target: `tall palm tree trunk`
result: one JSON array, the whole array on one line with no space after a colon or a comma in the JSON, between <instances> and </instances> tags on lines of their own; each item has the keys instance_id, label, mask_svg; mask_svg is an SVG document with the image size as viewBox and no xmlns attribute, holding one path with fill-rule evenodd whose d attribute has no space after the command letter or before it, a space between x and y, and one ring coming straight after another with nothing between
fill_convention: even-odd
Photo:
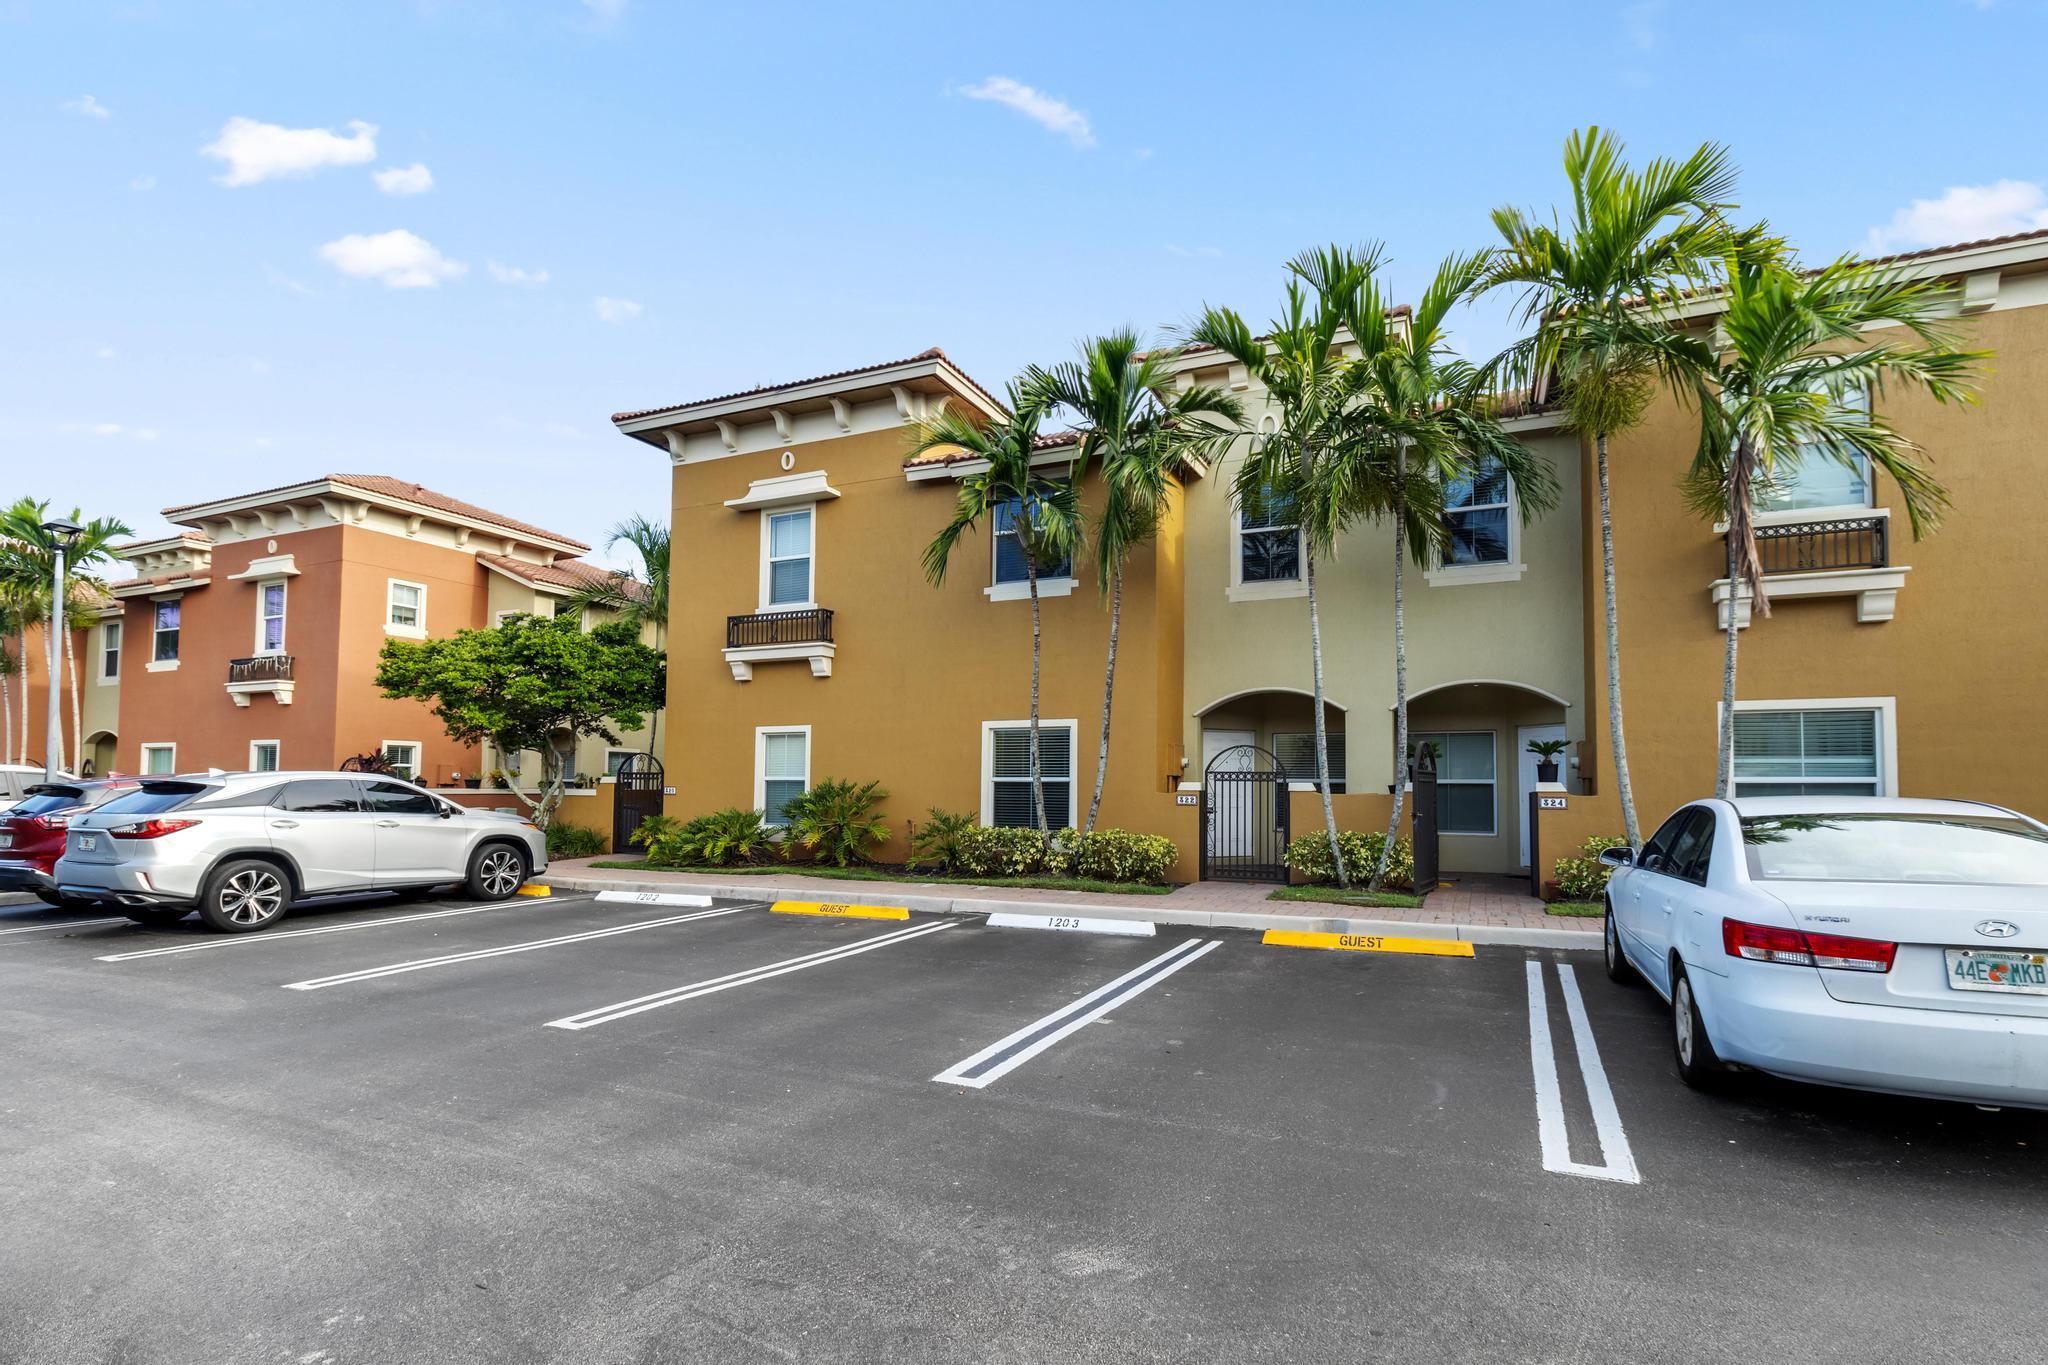
<instances>
[{"instance_id":1,"label":"tall palm tree trunk","mask_svg":"<svg viewBox=\"0 0 2048 1365\"><path fill-rule=\"evenodd\" d=\"M1337 885L1348 888L1349 883L1339 844L1330 787L1326 721L1324 710L1324 671L1313 550L1304 544L1304 567L1311 636L1315 743L1318 785L1323 810L1325 829ZM1288 800L1288 794L1283 789L1277 799Z\"/></svg>"},{"instance_id":2,"label":"tall palm tree trunk","mask_svg":"<svg viewBox=\"0 0 2048 1365\"><path fill-rule=\"evenodd\" d=\"M1097 818L1104 788L1111 730L1113 689L1118 655L1122 590L1122 574L1120 568L1113 570L1111 580L1111 611L1097 762L1092 796L1083 836L1091 833Z\"/></svg>"},{"instance_id":3,"label":"tall palm tree trunk","mask_svg":"<svg viewBox=\"0 0 2048 1365\"><path fill-rule=\"evenodd\" d=\"M29 751L30 695L28 655L28 627L23 623L18 629L17 640L21 665L20 698L20 723L17 738L18 747L15 759L16 763L27 764Z\"/></svg>"},{"instance_id":4,"label":"tall palm tree trunk","mask_svg":"<svg viewBox=\"0 0 2048 1365\"><path fill-rule=\"evenodd\" d=\"M1633 795L1624 736L1617 602L1607 434L1601 431L1595 437L1602 561L1606 663L1610 742L1618 798L1622 809L1625 835L1631 847L1641 847L1641 836Z\"/></svg>"},{"instance_id":5,"label":"tall palm tree trunk","mask_svg":"<svg viewBox=\"0 0 2048 1365\"><path fill-rule=\"evenodd\" d=\"M1027 586L1031 604L1032 644L1028 746L1028 760L1036 826L1042 833L1050 833L1046 815L1041 764L1040 731L1041 646L1042 632L1040 601L1034 551L1027 546L1025 556Z\"/></svg>"},{"instance_id":6,"label":"tall palm tree trunk","mask_svg":"<svg viewBox=\"0 0 2048 1365\"><path fill-rule=\"evenodd\" d=\"M1769 604L1763 588L1761 567L1758 561L1751 510L1753 456L1747 441L1739 443L1730 467L1726 492L1728 529L1725 537L1728 590L1725 652L1717 764L1716 795L1727 800L1732 794L1735 702L1737 686L1739 589L1749 588L1752 614L1769 615Z\"/></svg>"},{"instance_id":7,"label":"tall palm tree trunk","mask_svg":"<svg viewBox=\"0 0 2048 1365\"><path fill-rule=\"evenodd\" d=\"M73 631L66 629L63 633L66 668L68 673L72 718L72 742L70 751L73 771L78 772L82 767L84 758L82 728L82 706L80 685Z\"/></svg>"},{"instance_id":8,"label":"tall palm tree trunk","mask_svg":"<svg viewBox=\"0 0 2048 1365\"><path fill-rule=\"evenodd\" d=\"M1405 556L1405 499L1398 499L1394 511L1394 632L1395 696L1394 793L1387 835L1367 889L1377 892L1381 888L1400 827L1407 782L1406 757L1408 730L1405 666L1404 562ZM1405 478L1405 447L1397 456L1397 481Z\"/></svg>"},{"instance_id":9,"label":"tall palm tree trunk","mask_svg":"<svg viewBox=\"0 0 2048 1365\"><path fill-rule=\"evenodd\" d=\"M13 676L4 666L9 660L0 659L0 715L4 715L4 747L0 747L0 755L5 755L11 761L14 745ZM5 645L0 642L0 653L4 653Z\"/></svg>"}]
</instances>

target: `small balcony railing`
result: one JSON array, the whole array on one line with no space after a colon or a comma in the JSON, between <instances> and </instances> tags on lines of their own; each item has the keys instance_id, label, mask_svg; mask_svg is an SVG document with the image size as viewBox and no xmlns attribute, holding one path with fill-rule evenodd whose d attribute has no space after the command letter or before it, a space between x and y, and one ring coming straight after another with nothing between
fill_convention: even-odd
<instances>
[{"instance_id":1,"label":"small balcony railing","mask_svg":"<svg viewBox=\"0 0 2048 1365\"><path fill-rule=\"evenodd\" d=\"M833 612L827 608L728 616L726 649L808 644L833 643Z\"/></svg>"},{"instance_id":2,"label":"small balcony railing","mask_svg":"<svg viewBox=\"0 0 2048 1365\"><path fill-rule=\"evenodd\" d=\"M268 654L246 658L234 659L229 662L228 681L229 685L293 681L293 656L282 654Z\"/></svg>"},{"instance_id":3,"label":"small balcony railing","mask_svg":"<svg viewBox=\"0 0 2048 1365\"><path fill-rule=\"evenodd\" d=\"M1756 528L1758 554L1764 574L1788 574L1850 569L1880 569L1889 567L1888 520L1883 515L1761 525Z\"/></svg>"}]
</instances>

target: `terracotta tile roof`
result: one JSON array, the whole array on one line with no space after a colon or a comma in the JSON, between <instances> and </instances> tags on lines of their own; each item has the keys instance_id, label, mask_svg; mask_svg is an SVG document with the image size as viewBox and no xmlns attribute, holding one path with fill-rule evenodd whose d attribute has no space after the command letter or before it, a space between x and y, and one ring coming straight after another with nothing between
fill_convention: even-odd
<instances>
[{"instance_id":1,"label":"terracotta tile roof","mask_svg":"<svg viewBox=\"0 0 2048 1365\"><path fill-rule=\"evenodd\" d=\"M411 482L384 475L366 474L329 474L234 497L253 497L282 492L311 483L324 481L407 502L431 510L459 516L585 550L592 547L575 539L503 515ZM175 522L180 514L229 499L214 499L164 509L162 514Z\"/></svg>"},{"instance_id":2,"label":"terracotta tile roof","mask_svg":"<svg viewBox=\"0 0 2048 1365\"><path fill-rule=\"evenodd\" d=\"M169 573L114 581L108 585L111 592L125 596L140 588L161 586L176 582L202 586L211 581L208 573L192 574L181 571L174 571Z\"/></svg>"},{"instance_id":3,"label":"terracotta tile roof","mask_svg":"<svg viewBox=\"0 0 2048 1365\"><path fill-rule=\"evenodd\" d=\"M980 458L962 451L951 454L931 454L907 458L904 462L904 468L942 466ZM1077 444L1079 437L1078 432L1066 431L1039 435L1033 442L1034 450L1056 449Z\"/></svg>"},{"instance_id":4,"label":"terracotta tile roof","mask_svg":"<svg viewBox=\"0 0 2048 1365\"><path fill-rule=\"evenodd\" d=\"M611 420L618 423L691 407L765 394L840 379L851 378L925 360L944 360L978 393L999 409L1007 410L1005 404L952 361L940 347L931 347L913 356L795 380L759 386L755 388L641 410L614 413Z\"/></svg>"},{"instance_id":5,"label":"terracotta tile roof","mask_svg":"<svg viewBox=\"0 0 2048 1365\"><path fill-rule=\"evenodd\" d=\"M505 556L479 552L476 557L482 562L520 581L572 591L607 584L616 587L632 600L643 600L645 595L645 586L624 574L579 560L559 560L547 566Z\"/></svg>"},{"instance_id":6,"label":"terracotta tile roof","mask_svg":"<svg viewBox=\"0 0 2048 1365\"><path fill-rule=\"evenodd\" d=\"M1868 259L1875 264L1914 260L1962 251L2036 240L2048 241L2048 229L2036 230L1968 241Z\"/></svg>"}]
</instances>

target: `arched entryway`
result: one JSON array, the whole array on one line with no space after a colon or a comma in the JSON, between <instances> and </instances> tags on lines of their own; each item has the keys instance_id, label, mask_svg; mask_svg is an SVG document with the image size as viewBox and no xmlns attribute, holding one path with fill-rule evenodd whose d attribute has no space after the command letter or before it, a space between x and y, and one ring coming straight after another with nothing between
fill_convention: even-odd
<instances>
[{"instance_id":1,"label":"arched entryway","mask_svg":"<svg viewBox=\"0 0 2048 1365\"><path fill-rule=\"evenodd\" d=\"M1411 752L1423 742L1436 746L1440 851L1442 871L1514 875L1527 868L1527 795L1537 779L1537 757L1527 748L1532 741L1569 739L1569 701L1544 689L1502 679L1469 679L1432 686L1414 694L1408 703ZM1569 789L1576 790L1575 775L1567 764L1561 771Z\"/></svg>"},{"instance_id":2,"label":"arched entryway","mask_svg":"<svg viewBox=\"0 0 2048 1365\"><path fill-rule=\"evenodd\" d=\"M112 732L97 731L87 735L81 747L80 774L86 775L85 763L91 763L90 773L95 776L105 776L115 771L117 738Z\"/></svg>"},{"instance_id":3,"label":"arched entryway","mask_svg":"<svg viewBox=\"0 0 2048 1365\"><path fill-rule=\"evenodd\" d=\"M1233 746L1250 745L1268 751L1292 781L1306 782L1315 780L1313 698L1310 693L1287 688L1267 688L1237 692L1215 699L1195 713L1200 726L1199 771L1204 771L1215 757ZM1345 709L1326 698L1323 706L1333 792L1346 792Z\"/></svg>"}]
</instances>

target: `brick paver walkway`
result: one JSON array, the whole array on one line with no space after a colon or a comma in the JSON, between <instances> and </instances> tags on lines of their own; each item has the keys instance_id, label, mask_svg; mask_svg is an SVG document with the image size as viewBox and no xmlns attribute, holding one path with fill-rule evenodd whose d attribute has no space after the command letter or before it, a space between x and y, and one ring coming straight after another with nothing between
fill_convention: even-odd
<instances>
[{"instance_id":1,"label":"brick paver walkway","mask_svg":"<svg viewBox=\"0 0 2048 1365\"><path fill-rule=\"evenodd\" d=\"M1032 902L1138 910L1164 909L1285 915L1311 919L1342 915L1397 922L1600 931L1601 920L1550 916L1516 879L1466 877L1427 896L1421 909L1353 907L1321 902L1267 900L1272 885L1210 881L1180 886L1166 896L1118 895L1012 887L986 887L950 882L849 881L805 876L798 870L769 874L689 873L591 867L596 858L555 861L549 875L558 878L594 878L649 886L709 886L759 883L763 891L782 888L827 900L857 890L868 895L945 896L960 900Z\"/></svg>"}]
</instances>

